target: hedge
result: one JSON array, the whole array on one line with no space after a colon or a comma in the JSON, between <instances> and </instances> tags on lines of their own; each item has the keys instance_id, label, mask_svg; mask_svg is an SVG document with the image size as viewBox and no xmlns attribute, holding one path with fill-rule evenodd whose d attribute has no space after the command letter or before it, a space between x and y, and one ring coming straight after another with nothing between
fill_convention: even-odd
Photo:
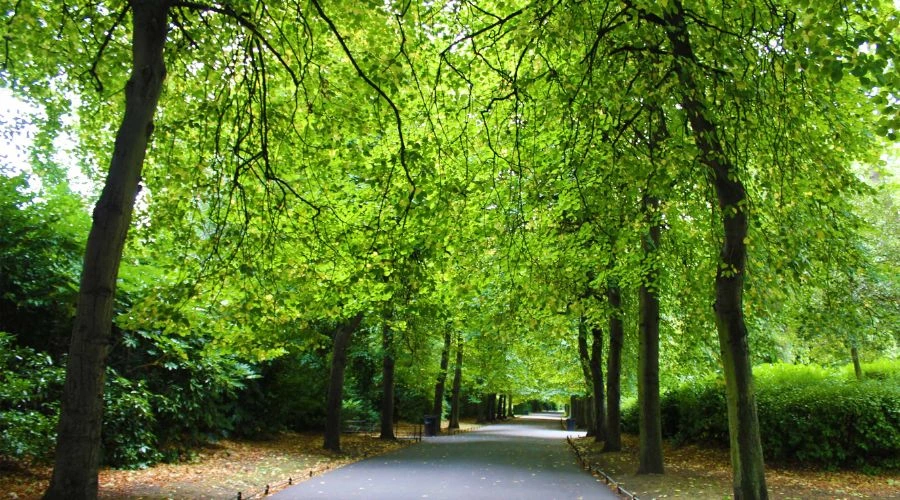
<instances>
[{"instance_id":1,"label":"hedge","mask_svg":"<svg viewBox=\"0 0 900 500\"><path fill-rule=\"evenodd\" d=\"M830 468L857 467L900 468L900 362L888 360L863 366L864 381L856 381L851 367L848 377L846 368L835 372L814 366L777 364L756 366L754 370L759 419L765 459L777 462L801 461ZM683 385L662 395L661 408L663 436L679 443L706 443L727 447L729 443L724 383L720 378L709 377L700 381ZM625 431L636 432L637 408L636 404L627 408L622 418Z\"/></svg>"}]
</instances>

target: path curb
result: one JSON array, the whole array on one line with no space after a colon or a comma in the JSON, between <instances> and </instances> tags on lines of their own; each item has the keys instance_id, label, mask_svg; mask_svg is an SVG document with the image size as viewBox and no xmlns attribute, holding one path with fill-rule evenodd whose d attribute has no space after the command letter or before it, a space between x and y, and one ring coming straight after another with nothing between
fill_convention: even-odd
<instances>
[{"instance_id":1,"label":"path curb","mask_svg":"<svg viewBox=\"0 0 900 500\"><path fill-rule=\"evenodd\" d=\"M601 477L605 482L612 489L618 494L622 495L629 500L639 500L637 496L621 487L618 481L617 481L601 469L590 464L575 445L575 441L568 435L566 439L578 459L581 466L592 474Z\"/></svg>"}]
</instances>

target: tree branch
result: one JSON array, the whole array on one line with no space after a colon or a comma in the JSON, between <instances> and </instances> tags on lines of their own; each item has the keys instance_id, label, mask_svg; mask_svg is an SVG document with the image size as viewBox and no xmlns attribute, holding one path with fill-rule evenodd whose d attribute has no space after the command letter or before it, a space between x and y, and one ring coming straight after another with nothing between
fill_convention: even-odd
<instances>
[{"instance_id":1,"label":"tree branch","mask_svg":"<svg viewBox=\"0 0 900 500\"><path fill-rule=\"evenodd\" d=\"M255 23L229 6L220 6L204 4L191 1L185 1L179 0L172 3L172 7L181 7L196 11L204 11L217 13L230 18L252 33L254 37L261 41L268 51L275 57L290 76L295 86L299 86L301 81L291 67L284 59L280 52L273 47L267 38L259 30Z\"/></svg>"},{"instance_id":2,"label":"tree branch","mask_svg":"<svg viewBox=\"0 0 900 500\"><path fill-rule=\"evenodd\" d=\"M365 83L378 93L388 104L392 110L395 118L400 144L399 160L406 176L407 180L411 187L406 208L404 214L404 221L408 212L412 206L413 199L415 195L416 185L411 175L406 159L406 148L402 125L402 120L400 112L398 108L391 98L386 94L382 88L369 78L361 68L352 54L345 41L333 22L324 11L318 0L311 0L319 14L328 25L330 30L334 35L359 76L363 79Z\"/></svg>"}]
</instances>

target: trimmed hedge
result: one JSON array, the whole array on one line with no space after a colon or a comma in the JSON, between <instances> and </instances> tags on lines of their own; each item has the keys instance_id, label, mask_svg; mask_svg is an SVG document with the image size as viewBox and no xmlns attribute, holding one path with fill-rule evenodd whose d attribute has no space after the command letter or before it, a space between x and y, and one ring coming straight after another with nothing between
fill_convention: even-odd
<instances>
[{"instance_id":1,"label":"trimmed hedge","mask_svg":"<svg viewBox=\"0 0 900 500\"><path fill-rule=\"evenodd\" d=\"M758 366L754 369L759 421L766 460L810 462L827 467L867 467L900 468L900 362L883 361L863 366L864 373L870 374L861 383L846 375L845 370L830 372L820 367L778 364ZM663 436L678 442L704 442L727 447L729 443L724 383L720 378L709 378L671 390L662 395L661 408ZM637 405L626 408L622 421L626 431L636 432Z\"/></svg>"}]
</instances>

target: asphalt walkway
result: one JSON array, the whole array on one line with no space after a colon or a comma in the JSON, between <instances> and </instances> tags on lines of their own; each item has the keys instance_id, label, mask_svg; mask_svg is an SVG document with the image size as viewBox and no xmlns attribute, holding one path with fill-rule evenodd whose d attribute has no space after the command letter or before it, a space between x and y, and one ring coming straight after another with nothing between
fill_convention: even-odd
<instances>
[{"instance_id":1,"label":"asphalt walkway","mask_svg":"<svg viewBox=\"0 0 900 500\"><path fill-rule=\"evenodd\" d=\"M613 499L617 498L605 485L580 468L565 439L571 433L561 430L558 414L536 414L517 418L506 423L489 425L465 434L425 438L423 443L349 465L314 478L273 495L276 499L324 498L415 499Z\"/></svg>"}]
</instances>

